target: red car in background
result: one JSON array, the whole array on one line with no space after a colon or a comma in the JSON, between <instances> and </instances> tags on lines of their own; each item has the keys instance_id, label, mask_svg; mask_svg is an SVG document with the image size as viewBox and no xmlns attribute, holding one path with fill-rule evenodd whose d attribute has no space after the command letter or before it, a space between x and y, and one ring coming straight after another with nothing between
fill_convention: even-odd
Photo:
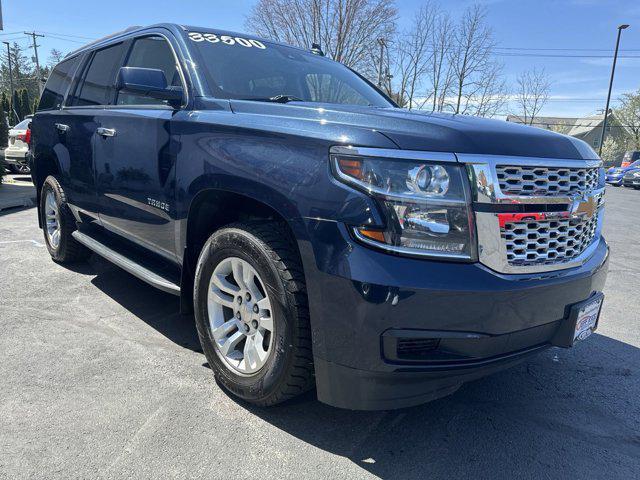
<instances>
[{"instance_id":1,"label":"red car in background","mask_svg":"<svg viewBox=\"0 0 640 480\"><path fill-rule=\"evenodd\" d=\"M628 167L632 163L640 159L640 151L627 151L623 157L622 163L621 163L620 167L623 168Z\"/></svg>"}]
</instances>

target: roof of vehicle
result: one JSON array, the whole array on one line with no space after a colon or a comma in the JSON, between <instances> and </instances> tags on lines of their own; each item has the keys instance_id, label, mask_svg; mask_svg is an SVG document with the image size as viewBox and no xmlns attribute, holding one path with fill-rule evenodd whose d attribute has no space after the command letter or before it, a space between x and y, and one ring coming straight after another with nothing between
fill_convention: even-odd
<instances>
[{"instance_id":1,"label":"roof of vehicle","mask_svg":"<svg viewBox=\"0 0 640 480\"><path fill-rule=\"evenodd\" d=\"M259 40L265 42L296 48L305 51L304 49L272 40L246 33L229 31L212 28L182 25L171 23L160 23L147 26L131 26L93 41L67 54L64 58L67 58L108 43L121 37L125 37L133 33L141 32L156 28L165 28L169 30L180 30L188 32L193 31L208 33L214 33L232 36L240 36L251 39Z\"/></svg>"}]
</instances>

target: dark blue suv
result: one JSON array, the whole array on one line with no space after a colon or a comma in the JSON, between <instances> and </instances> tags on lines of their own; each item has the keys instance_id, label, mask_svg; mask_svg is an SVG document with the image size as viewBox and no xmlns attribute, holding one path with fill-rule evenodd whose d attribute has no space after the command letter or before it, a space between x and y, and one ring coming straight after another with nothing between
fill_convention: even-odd
<instances>
[{"instance_id":1,"label":"dark blue suv","mask_svg":"<svg viewBox=\"0 0 640 480\"><path fill-rule=\"evenodd\" d=\"M425 402L454 392L462 383L516 363L551 346L570 347L597 328L609 250L601 234L605 178L599 157L582 141L540 129L486 119L402 110L360 74L322 56L318 49L309 51L241 34L177 25L127 29L69 54L51 73L33 122L33 176L39 195L39 219L50 255L60 263L78 261L95 252L156 287L179 296L184 313L193 312L203 349L219 383L232 393L257 405L274 405L315 386L321 402L354 409L389 409Z\"/></svg>"}]
</instances>

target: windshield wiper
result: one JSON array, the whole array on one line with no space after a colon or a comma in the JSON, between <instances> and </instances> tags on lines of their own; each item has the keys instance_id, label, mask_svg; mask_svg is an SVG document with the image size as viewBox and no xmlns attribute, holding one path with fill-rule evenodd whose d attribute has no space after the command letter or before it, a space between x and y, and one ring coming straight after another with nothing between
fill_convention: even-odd
<instances>
[{"instance_id":1,"label":"windshield wiper","mask_svg":"<svg viewBox=\"0 0 640 480\"><path fill-rule=\"evenodd\" d=\"M239 100L258 101L263 102L286 103L295 101L298 102L304 102L306 101L296 96L283 94L279 94L272 97L258 97L238 98Z\"/></svg>"},{"instance_id":2,"label":"windshield wiper","mask_svg":"<svg viewBox=\"0 0 640 480\"><path fill-rule=\"evenodd\" d=\"M270 103L271 102L282 103L286 103L294 101L305 101L297 97L292 95L280 94L269 98Z\"/></svg>"}]
</instances>

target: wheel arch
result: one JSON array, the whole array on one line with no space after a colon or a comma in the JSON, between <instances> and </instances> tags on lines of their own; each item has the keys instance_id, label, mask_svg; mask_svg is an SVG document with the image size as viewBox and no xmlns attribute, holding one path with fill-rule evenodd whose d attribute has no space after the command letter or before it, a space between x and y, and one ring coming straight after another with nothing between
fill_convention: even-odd
<instances>
[{"instance_id":1,"label":"wheel arch","mask_svg":"<svg viewBox=\"0 0 640 480\"><path fill-rule=\"evenodd\" d=\"M307 235L302 223L289 214L297 211L293 204L276 192L268 197L257 198L246 193L233 190L216 188L207 188L199 191L193 198L189 205L185 225L181 232L181 237L179 249L183 252L182 265L181 294L181 309L189 312L193 304L193 280L197 261L203 246L212 233L227 225L240 221L245 221L261 219L276 221L284 225L289 234L292 243L302 257L298 241ZM301 263L304 271L304 262L301 257Z\"/></svg>"},{"instance_id":2,"label":"wheel arch","mask_svg":"<svg viewBox=\"0 0 640 480\"><path fill-rule=\"evenodd\" d=\"M39 228L43 228L40 210L40 205L42 185L48 176L52 175L57 176L58 180L62 180L59 178L62 173L60 162L56 154L52 151L41 149L36 149L32 163L32 170L31 174L34 185L36 189L36 203L38 214L38 222Z\"/></svg>"}]
</instances>

